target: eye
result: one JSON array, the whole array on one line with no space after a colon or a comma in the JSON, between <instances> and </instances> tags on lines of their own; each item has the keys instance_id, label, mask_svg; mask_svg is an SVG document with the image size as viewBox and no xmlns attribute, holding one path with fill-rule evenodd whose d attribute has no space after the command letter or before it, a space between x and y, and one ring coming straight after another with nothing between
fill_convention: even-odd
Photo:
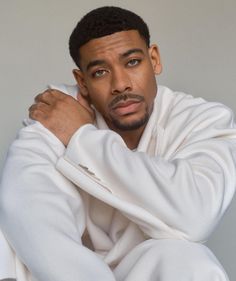
<instances>
[{"instance_id":1,"label":"eye","mask_svg":"<svg viewBox=\"0 0 236 281\"><path fill-rule=\"evenodd\" d=\"M98 78L104 76L106 72L107 71L103 69L99 69L101 70L98 70L92 73L92 75L94 78Z\"/></svg>"},{"instance_id":2,"label":"eye","mask_svg":"<svg viewBox=\"0 0 236 281\"><path fill-rule=\"evenodd\" d=\"M127 64L127 65L133 67L131 66L135 66L138 65L141 61L141 59L131 59Z\"/></svg>"}]
</instances>

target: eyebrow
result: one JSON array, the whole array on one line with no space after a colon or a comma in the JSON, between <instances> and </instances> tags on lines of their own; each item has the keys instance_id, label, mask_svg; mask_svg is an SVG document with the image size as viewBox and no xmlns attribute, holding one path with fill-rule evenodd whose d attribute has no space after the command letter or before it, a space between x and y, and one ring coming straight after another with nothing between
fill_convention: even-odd
<instances>
[{"instance_id":1,"label":"eyebrow","mask_svg":"<svg viewBox=\"0 0 236 281\"><path fill-rule=\"evenodd\" d=\"M122 54L121 55L122 58L125 58L134 53L139 53L144 54L143 50L138 48L133 48L135 49L131 49ZM91 68L98 65L102 65L106 64L105 60L94 60L90 62L89 62L86 68L87 71Z\"/></svg>"},{"instance_id":2,"label":"eyebrow","mask_svg":"<svg viewBox=\"0 0 236 281\"><path fill-rule=\"evenodd\" d=\"M138 48L133 48L135 49L131 49L126 52L125 53L121 55L121 57L125 57L124 58L129 56L130 55L134 53L139 53L144 54L143 50Z\"/></svg>"},{"instance_id":3,"label":"eyebrow","mask_svg":"<svg viewBox=\"0 0 236 281\"><path fill-rule=\"evenodd\" d=\"M89 62L86 68L87 71L91 68L98 65L102 65L106 63L105 62L104 60L94 60L90 62Z\"/></svg>"}]
</instances>

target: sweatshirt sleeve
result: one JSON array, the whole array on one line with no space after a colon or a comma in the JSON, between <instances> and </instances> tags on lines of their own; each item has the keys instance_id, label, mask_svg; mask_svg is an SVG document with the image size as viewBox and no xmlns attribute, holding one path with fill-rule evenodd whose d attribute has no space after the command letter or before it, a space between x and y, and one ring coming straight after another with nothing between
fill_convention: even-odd
<instances>
[{"instance_id":1,"label":"sweatshirt sleeve","mask_svg":"<svg viewBox=\"0 0 236 281\"><path fill-rule=\"evenodd\" d=\"M57 160L64 152L64 146L58 139L39 123L37 122L24 128L20 131L19 135L10 148L3 172L0 189L0 227L16 254L36 279L40 281L97 280L105 280L114 281L113 274L107 265L93 252L82 245L81 239L85 226L83 203L79 194L74 185L55 169L55 164ZM88 265L92 266L92 271Z\"/></svg>"},{"instance_id":2,"label":"sweatshirt sleeve","mask_svg":"<svg viewBox=\"0 0 236 281\"><path fill-rule=\"evenodd\" d=\"M221 104L211 104L198 105L194 110L189 107L178 111L174 110L168 120L162 139L159 143L163 152L153 156L143 152L135 152L128 149L119 135L110 130L99 130L92 125L86 125L79 129L72 138L64 154L57 163L57 168L67 177L69 167L79 171L83 170L88 176L102 187L110 191L113 196L138 208L139 212L147 213L158 221L159 233L163 233L161 238L174 237L201 242L205 241L217 225L228 206L234 193L236 177L235 172L236 133L232 112ZM148 229L142 228L147 235L152 236ZM144 222L140 221L140 228Z\"/></svg>"}]
</instances>

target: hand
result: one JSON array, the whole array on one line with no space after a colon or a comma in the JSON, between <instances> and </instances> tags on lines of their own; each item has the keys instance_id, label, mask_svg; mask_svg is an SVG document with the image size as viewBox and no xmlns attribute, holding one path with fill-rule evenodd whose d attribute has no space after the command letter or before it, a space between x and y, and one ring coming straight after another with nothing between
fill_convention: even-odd
<instances>
[{"instance_id":1,"label":"hand","mask_svg":"<svg viewBox=\"0 0 236 281\"><path fill-rule=\"evenodd\" d=\"M36 96L35 103L29 109L29 116L30 118L38 121L42 124L61 140L66 147L72 135L82 126L94 122L94 112L86 100L80 94L78 100L78 101L72 97L61 92L57 90L50 89Z\"/></svg>"}]
</instances>

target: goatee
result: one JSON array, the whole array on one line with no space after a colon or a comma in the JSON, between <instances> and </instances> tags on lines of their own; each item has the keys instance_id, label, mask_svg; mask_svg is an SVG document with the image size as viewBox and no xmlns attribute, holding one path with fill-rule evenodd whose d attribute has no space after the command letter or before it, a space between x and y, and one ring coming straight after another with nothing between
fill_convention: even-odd
<instances>
[{"instance_id":1,"label":"goatee","mask_svg":"<svg viewBox=\"0 0 236 281\"><path fill-rule=\"evenodd\" d=\"M147 108L145 114L141 119L133 121L134 122L121 122L121 121L114 118L111 118L111 121L114 127L122 131L129 131L138 129L147 124L148 121L150 116L148 113L148 112Z\"/></svg>"}]
</instances>

